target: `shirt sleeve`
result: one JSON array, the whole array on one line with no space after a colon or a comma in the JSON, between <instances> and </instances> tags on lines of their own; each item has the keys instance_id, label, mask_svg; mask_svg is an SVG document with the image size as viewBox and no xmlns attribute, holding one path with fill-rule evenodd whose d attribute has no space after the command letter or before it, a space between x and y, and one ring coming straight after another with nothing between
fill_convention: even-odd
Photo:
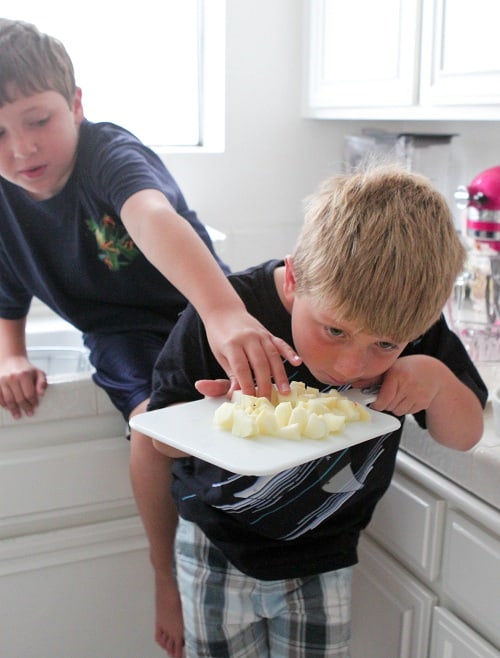
<instances>
[{"instance_id":1,"label":"shirt sleeve","mask_svg":"<svg viewBox=\"0 0 500 658\"><path fill-rule=\"evenodd\" d=\"M32 299L31 295L17 278L8 265L8 260L5 256L1 247L0 250L0 317L11 320L23 319L28 313Z\"/></svg>"},{"instance_id":2,"label":"shirt sleeve","mask_svg":"<svg viewBox=\"0 0 500 658\"><path fill-rule=\"evenodd\" d=\"M174 208L181 214L190 212L179 187L159 156L124 129L112 124L94 124L88 134L84 133L84 138L81 143L82 164L86 174L91 178L95 194L119 215L123 205L130 196L144 189L157 189L165 194Z\"/></svg>"}]
</instances>

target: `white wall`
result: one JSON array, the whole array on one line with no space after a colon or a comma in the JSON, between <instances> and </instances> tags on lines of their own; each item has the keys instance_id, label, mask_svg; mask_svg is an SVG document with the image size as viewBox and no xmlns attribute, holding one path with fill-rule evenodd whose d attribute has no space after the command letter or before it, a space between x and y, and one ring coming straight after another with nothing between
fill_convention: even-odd
<instances>
[{"instance_id":1,"label":"white wall","mask_svg":"<svg viewBox=\"0 0 500 658\"><path fill-rule=\"evenodd\" d=\"M301 221L301 204L305 196L311 193L325 176L341 169L343 138L345 134L357 134L364 126L397 131L423 131L460 133L454 142L456 185L468 183L479 171L500 163L500 123L388 122L325 121L305 119L300 116L302 62L302 0L227 0L227 148L223 154L173 154L166 156L167 165L182 187L190 205L196 209L201 219L229 234L223 255L234 269L257 263L267 258L283 256L292 249Z\"/></svg>"}]
</instances>

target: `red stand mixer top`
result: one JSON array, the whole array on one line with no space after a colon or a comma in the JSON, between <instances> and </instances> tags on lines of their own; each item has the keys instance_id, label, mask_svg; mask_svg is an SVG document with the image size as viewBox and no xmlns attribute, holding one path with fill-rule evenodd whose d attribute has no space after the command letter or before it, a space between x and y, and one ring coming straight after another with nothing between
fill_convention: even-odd
<instances>
[{"instance_id":1,"label":"red stand mixer top","mask_svg":"<svg viewBox=\"0 0 500 658\"><path fill-rule=\"evenodd\" d=\"M455 196L458 208L465 209L465 241L467 245L467 260L463 271L456 281L449 308L453 327L464 343L474 361L500 363L500 165L479 173L467 187L462 186L457 189Z\"/></svg>"},{"instance_id":2,"label":"red stand mixer top","mask_svg":"<svg viewBox=\"0 0 500 658\"><path fill-rule=\"evenodd\" d=\"M479 243L486 245L495 252L500 252L500 165L485 170L476 176L467 188L467 193L462 199L467 201L466 225L467 235Z\"/></svg>"}]
</instances>

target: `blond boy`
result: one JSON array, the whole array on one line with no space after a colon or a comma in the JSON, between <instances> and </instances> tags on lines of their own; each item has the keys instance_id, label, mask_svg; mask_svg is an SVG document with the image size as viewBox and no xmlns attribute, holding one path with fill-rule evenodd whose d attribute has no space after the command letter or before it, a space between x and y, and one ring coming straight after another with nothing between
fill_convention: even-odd
<instances>
[{"instance_id":1,"label":"blond boy","mask_svg":"<svg viewBox=\"0 0 500 658\"><path fill-rule=\"evenodd\" d=\"M440 444L466 451L481 438L486 389L458 338L449 330L441 313L465 257L445 201L426 179L395 167L382 167L328 179L307 205L304 225L293 255L282 261L271 261L229 278L252 314L276 335L293 345L302 359L302 365L286 364L289 377L321 389L376 386L381 387L372 409L402 417L410 413ZM253 658L320 658L349 656L351 570L357 559L357 541L392 478L401 429L351 448L265 478L236 475L158 443L154 446L172 459L172 495L180 517L176 539L176 569L184 617L187 658L198 656ZM194 309L188 308L169 339L156 365L150 409L226 392L224 374L207 345L204 328Z\"/></svg>"}]
</instances>

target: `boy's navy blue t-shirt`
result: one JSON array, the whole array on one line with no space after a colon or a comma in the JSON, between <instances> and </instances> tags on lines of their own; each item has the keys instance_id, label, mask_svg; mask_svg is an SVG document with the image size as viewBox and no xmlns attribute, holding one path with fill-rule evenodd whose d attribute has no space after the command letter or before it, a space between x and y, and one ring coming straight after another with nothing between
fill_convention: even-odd
<instances>
[{"instance_id":1,"label":"boy's navy blue t-shirt","mask_svg":"<svg viewBox=\"0 0 500 658\"><path fill-rule=\"evenodd\" d=\"M21 188L0 178L0 318L19 319L26 316L33 295L39 298L58 314L84 332L105 332L145 330L168 333L186 303L185 299L142 254L133 243L120 219L120 212L124 203L132 194L145 189L155 189L164 192L175 210L190 223L213 252L210 237L194 212L189 209L179 187L158 156L127 131L111 123L94 124L86 120L82 123L74 169L64 189L50 200L36 202Z\"/></svg>"},{"instance_id":2,"label":"boy's navy blue t-shirt","mask_svg":"<svg viewBox=\"0 0 500 658\"><path fill-rule=\"evenodd\" d=\"M238 569L256 578L267 580L300 577L350 566L356 562L359 533L368 524L377 503L389 485L393 474L401 429L271 476L251 476L235 474L196 458L189 457L175 460L173 468L173 494L180 516L195 523ZM153 409L201 397L193 387L197 379L215 379L226 376L210 351L202 322L192 307L188 306L175 327L158 358L153 375L153 388L149 408ZM290 315L280 301L274 281L274 270L283 262L271 261L229 277L250 312L273 333L293 345ZM458 338L441 318L421 339L407 346L401 355L426 354L440 360L485 403L487 393L479 375ZM298 367L285 363L289 378L324 389L303 364ZM425 412L415 416L420 425L425 426Z\"/></svg>"}]
</instances>

